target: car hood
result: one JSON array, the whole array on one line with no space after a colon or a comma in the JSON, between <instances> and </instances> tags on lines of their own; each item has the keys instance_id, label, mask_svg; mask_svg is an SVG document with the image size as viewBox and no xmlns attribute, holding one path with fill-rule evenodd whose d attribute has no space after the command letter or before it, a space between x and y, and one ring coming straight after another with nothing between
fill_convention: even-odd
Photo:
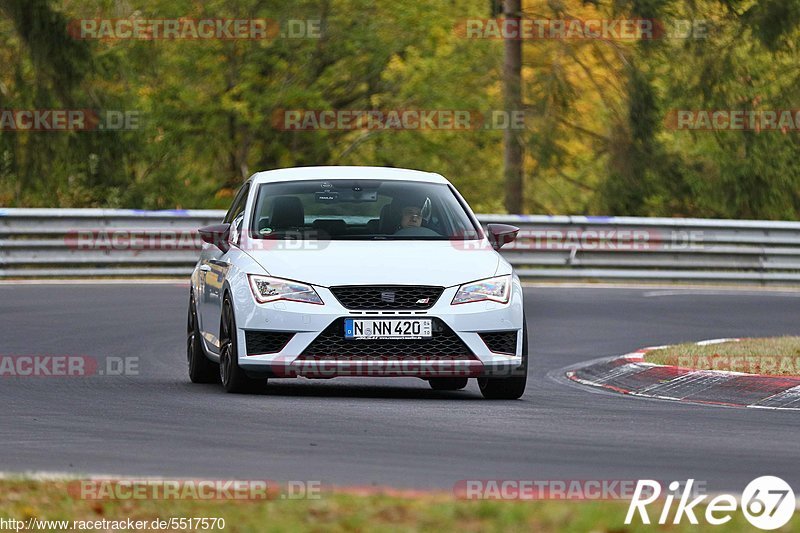
<instances>
[{"instance_id":1,"label":"car hood","mask_svg":"<svg viewBox=\"0 0 800 533\"><path fill-rule=\"evenodd\" d=\"M446 287L493 276L497 272L500 256L492 249L464 249L463 242L437 241L328 241L313 250L293 250L271 249L247 252L272 276L295 280L321 286L361 284L418 284L442 286Z\"/></svg>"}]
</instances>

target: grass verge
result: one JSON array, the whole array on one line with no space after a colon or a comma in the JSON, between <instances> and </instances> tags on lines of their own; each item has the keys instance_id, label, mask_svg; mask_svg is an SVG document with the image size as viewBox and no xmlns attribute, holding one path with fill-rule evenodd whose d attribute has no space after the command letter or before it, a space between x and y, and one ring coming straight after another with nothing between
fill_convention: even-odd
<instances>
[{"instance_id":1,"label":"grass verge","mask_svg":"<svg viewBox=\"0 0 800 533\"><path fill-rule=\"evenodd\" d=\"M196 501L116 500L94 501L78 499L68 491L68 481L38 481L19 479L0 479L0 521L11 519L26 521L31 518L46 520L61 520L76 521L125 520L129 519L150 522L156 519L168 520L172 518L225 518L225 528L217 531L235 532L258 531L364 532L373 531L451 531L482 532L486 531L647 532L658 530L658 526L640 524L637 516L632 526L623 525L628 503L624 501L473 501L458 500L448 493L416 493L412 495L348 492L323 493L317 500L272 500L256 502L236 501ZM733 519L723 526L715 527L714 531L753 531L740 510L733 513ZM672 532L698 532L698 526L689 524L685 518L679 526L666 526ZM663 501L651 505L651 519L656 520L661 512ZM800 527L790 522L783 531L800 531ZM704 508L695 508L699 520L703 521Z\"/></svg>"},{"instance_id":2,"label":"grass verge","mask_svg":"<svg viewBox=\"0 0 800 533\"><path fill-rule=\"evenodd\" d=\"M766 338L751 338L714 344L700 345L693 343L680 344L649 351L643 356L646 362L663 365L670 365L703 370L719 370L758 374L785 376L800 376L800 337L792 336Z\"/></svg>"}]
</instances>

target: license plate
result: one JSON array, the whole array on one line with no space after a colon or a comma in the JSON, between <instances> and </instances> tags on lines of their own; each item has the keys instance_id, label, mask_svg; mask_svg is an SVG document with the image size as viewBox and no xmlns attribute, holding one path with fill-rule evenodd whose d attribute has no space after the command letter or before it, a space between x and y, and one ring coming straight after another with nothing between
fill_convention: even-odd
<instances>
[{"instance_id":1,"label":"license plate","mask_svg":"<svg viewBox=\"0 0 800 533\"><path fill-rule=\"evenodd\" d=\"M432 319L345 319L344 330L345 339L423 339L432 337Z\"/></svg>"}]
</instances>

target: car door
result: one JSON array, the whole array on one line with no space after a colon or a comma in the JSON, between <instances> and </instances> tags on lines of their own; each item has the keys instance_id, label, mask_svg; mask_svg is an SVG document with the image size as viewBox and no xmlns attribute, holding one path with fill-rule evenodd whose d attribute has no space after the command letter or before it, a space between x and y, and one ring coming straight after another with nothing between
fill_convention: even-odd
<instances>
[{"instance_id":1,"label":"car door","mask_svg":"<svg viewBox=\"0 0 800 533\"><path fill-rule=\"evenodd\" d=\"M219 331L222 301L222 292L224 281L230 266L230 251L224 252L212 244L204 243L202 249L200 259L200 289L198 311L201 332L212 352L219 354ZM250 186L249 181L241 187L222 223L231 223L229 242L237 243L239 232L241 228Z\"/></svg>"}]
</instances>

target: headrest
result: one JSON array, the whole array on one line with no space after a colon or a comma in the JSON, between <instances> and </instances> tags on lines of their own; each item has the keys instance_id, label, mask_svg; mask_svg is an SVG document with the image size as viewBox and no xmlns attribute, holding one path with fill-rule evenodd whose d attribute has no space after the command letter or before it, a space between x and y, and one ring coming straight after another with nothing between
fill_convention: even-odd
<instances>
[{"instance_id":1,"label":"headrest","mask_svg":"<svg viewBox=\"0 0 800 533\"><path fill-rule=\"evenodd\" d=\"M304 212L302 204L299 198L292 196L282 196L274 198L272 213L269 224L274 229L278 229L300 227L304 226Z\"/></svg>"},{"instance_id":2,"label":"headrest","mask_svg":"<svg viewBox=\"0 0 800 533\"><path fill-rule=\"evenodd\" d=\"M315 230L319 230L328 234L329 235L342 235L346 233L347 229L347 225L345 221L340 219L318 219L313 222L312 226Z\"/></svg>"}]
</instances>

